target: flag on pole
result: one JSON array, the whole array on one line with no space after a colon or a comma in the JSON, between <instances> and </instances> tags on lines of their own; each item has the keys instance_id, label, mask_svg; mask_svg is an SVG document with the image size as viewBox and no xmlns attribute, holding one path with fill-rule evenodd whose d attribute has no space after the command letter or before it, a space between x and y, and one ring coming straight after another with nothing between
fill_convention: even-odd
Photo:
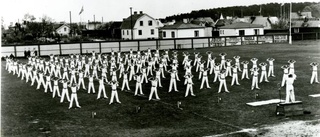
<instances>
[{"instance_id":1,"label":"flag on pole","mask_svg":"<svg viewBox=\"0 0 320 137\"><path fill-rule=\"evenodd\" d=\"M84 10L82 5L81 11L80 9L79 16Z\"/></svg>"}]
</instances>

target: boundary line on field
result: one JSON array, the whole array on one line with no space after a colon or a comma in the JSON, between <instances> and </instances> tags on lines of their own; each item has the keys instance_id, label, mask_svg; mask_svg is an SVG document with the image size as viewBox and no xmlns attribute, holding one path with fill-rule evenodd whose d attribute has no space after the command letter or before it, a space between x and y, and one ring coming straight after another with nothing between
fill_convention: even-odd
<instances>
[{"instance_id":1,"label":"boundary line on field","mask_svg":"<svg viewBox=\"0 0 320 137\"><path fill-rule=\"evenodd\" d=\"M224 122L220 121L220 120L208 117L209 116L202 115L198 113L190 111L187 111L192 114L208 120L213 121L219 123L223 125L226 125L230 127L234 128L238 130L242 130L244 129L238 126L234 125ZM152 99L153 101L162 103L163 104L168 105L172 107L174 107L174 105L166 102L164 102L160 100L154 101L156 100ZM143 95L138 95L138 97L147 98L148 98L147 96ZM124 91L127 93L133 93L134 95L134 92L128 91ZM180 111L182 111L181 109Z\"/></svg>"}]
</instances>

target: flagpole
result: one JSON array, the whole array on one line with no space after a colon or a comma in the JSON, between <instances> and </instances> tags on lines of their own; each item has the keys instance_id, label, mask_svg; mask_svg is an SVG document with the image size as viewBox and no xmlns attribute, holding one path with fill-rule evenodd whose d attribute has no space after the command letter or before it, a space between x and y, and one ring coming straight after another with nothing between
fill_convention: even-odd
<instances>
[{"instance_id":1,"label":"flagpole","mask_svg":"<svg viewBox=\"0 0 320 137\"><path fill-rule=\"evenodd\" d=\"M292 7L292 3L290 0L290 7L289 20L289 44L291 45L292 44L292 40L291 29L292 25L291 27L292 22L291 24L291 17Z\"/></svg>"}]
</instances>

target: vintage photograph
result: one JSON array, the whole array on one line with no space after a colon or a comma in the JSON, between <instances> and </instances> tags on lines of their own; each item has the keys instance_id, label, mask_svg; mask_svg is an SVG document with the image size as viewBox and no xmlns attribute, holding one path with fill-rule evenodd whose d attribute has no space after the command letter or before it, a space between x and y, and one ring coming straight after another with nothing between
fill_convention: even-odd
<instances>
[{"instance_id":1,"label":"vintage photograph","mask_svg":"<svg viewBox=\"0 0 320 137\"><path fill-rule=\"evenodd\" d=\"M320 137L320 88L318 70L320 59L320 1L314 0L156 0L3 0L0 7L1 19L1 46L0 50L1 62L1 121L0 136L7 137L15 136L28 137L56 136L61 137L77 136L110 137L260 137Z\"/></svg>"}]
</instances>

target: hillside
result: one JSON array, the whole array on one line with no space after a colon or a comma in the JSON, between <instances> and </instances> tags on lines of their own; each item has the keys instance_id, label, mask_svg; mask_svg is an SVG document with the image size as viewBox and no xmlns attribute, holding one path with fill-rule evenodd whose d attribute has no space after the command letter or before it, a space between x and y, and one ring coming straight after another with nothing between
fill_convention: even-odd
<instances>
[{"instance_id":1,"label":"hillside","mask_svg":"<svg viewBox=\"0 0 320 137\"><path fill-rule=\"evenodd\" d=\"M281 7L281 3L270 3L266 4L258 5L242 6L238 6L226 7L207 9L200 9L202 10L193 11L189 13L184 13L176 15L168 16L167 15L166 20L170 20L174 19L177 20L181 20L184 18L211 17L215 20L219 18L221 14L222 13L224 17L227 16L235 16L239 17L248 16L260 15L259 11L261 5L261 15L264 16L280 16L281 10L279 9L281 9L287 13L289 13L289 3L283 4L285 5ZM301 3L292 3L292 11L295 12L304 10L312 10L314 15L315 16L319 17L320 13L319 11L320 5L320 3L310 2L305 2Z\"/></svg>"}]
</instances>

